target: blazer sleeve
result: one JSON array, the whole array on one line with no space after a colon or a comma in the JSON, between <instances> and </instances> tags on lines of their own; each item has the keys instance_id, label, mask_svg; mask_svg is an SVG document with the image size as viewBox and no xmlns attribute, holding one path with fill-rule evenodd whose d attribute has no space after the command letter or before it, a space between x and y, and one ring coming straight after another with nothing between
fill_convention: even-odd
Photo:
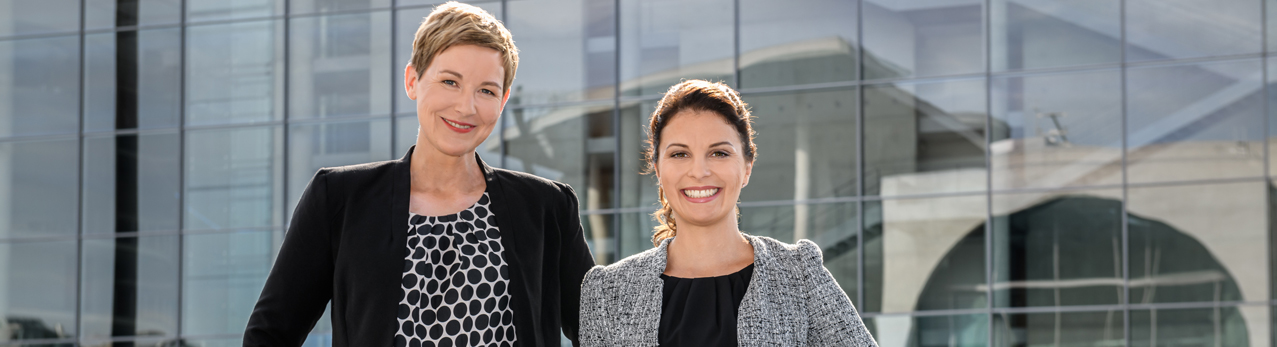
<instances>
[{"instance_id":1,"label":"blazer sleeve","mask_svg":"<svg viewBox=\"0 0 1277 347\"><path fill-rule=\"evenodd\" d=\"M579 338L579 345L587 347L608 346L609 342L604 331L606 308L601 285L598 281L597 276L602 267L595 267L588 272L582 284L581 303L581 322Z\"/></svg>"},{"instance_id":2,"label":"blazer sleeve","mask_svg":"<svg viewBox=\"0 0 1277 347\"><path fill-rule=\"evenodd\" d=\"M301 346L317 321L322 315L332 295L334 260L332 245L332 216L327 209L328 193L326 170L320 170L307 186L295 210L280 250L257 303L253 310L244 333L243 346Z\"/></svg>"},{"instance_id":3,"label":"blazer sleeve","mask_svg":"<svg viewBox=\"0 0 1277 347\"><path fill-rule=\"evenodd\" d=\"M800 252L807 277L806 309L811 316L807 345L814 346L877 346L875 341L859 316L851 301L830 273L823 265L823 258L820 248L814 243L808 240L801 240L799 244Z\"/></svg>"},{"instance_id":4,"label":"blazer sleeve","mask_svg":"<svg viewBox=\"0 0 1277 347\"><path fill-rule=\"evenodd\" d=\"M594 259L587 244L580 221L578 199L572 188L566 184L558 183L563 191L567 202L561 209L560 232L562 242L560 259L560 299L561 325L563 333L575 346L579 344L580 307L582 285L585 275L595 264Z\"/></svg>"}]
</instances>

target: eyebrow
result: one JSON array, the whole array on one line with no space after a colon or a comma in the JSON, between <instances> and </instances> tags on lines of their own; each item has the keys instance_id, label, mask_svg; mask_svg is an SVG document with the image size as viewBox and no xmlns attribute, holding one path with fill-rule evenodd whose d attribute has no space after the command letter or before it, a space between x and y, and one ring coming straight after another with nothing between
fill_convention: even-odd
<instances>
[{"instance_id":1,"label":"eyebrow","mask_svg":"<svg viewBox=\"0 0 1277 347\"><path fill-rule=\"evenodd\" d=\"M718 142L710 145L709 147L716 147L722 145L726 145L730 147L734 147L730 141L721 141L723 142ZM666 149L668 149L671 147L677 146L685 148L691 148L686 145L679 143L672 143L668 145L667 144Z\"/></svg>"},{"instance_id":2,"label":"eyebrow","mask_svg":"<svg viewBox=\"0 0 1277 347\"><path fill-rule=\"evenodd\" d=\"M502 89L502 86L498 83L491 81L485 81L479 84L482 86L485 85L491 86L498 89ZM458 78L464 78L463 74L450 70L442 70L441 73L446 73L454 75Z\"/></svg>"}]
</instances>

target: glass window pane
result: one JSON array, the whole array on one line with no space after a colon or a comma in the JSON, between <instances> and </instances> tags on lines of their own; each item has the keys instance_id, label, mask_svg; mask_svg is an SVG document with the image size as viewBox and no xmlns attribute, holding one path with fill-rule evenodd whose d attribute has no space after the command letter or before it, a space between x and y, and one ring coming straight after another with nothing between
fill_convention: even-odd
<instances>
[{"instance_id":1,"label":"glass window pane","mask_svg":"<svg viewBox=\"0 0 1277 347\"><path fill-rule=\"evenodd\" d=\"M75 31L80 29L80 0L59 0L39 1L17 0L0 0L0 24L0 36L6 36L55 32Z\"/></svg>"},{"instance_id":2,"label":"glass window pane","mask_svg":"<svg viewBox=\"0 0 1277 347\"><path fill-rule=\"evenodd\" d=\"M281 119L283 110L283 76L284 72L283 31L282 20L272 20L198 26L190 26L187 33L186 104L187 125L198 125L272 121Z\"/></svg>"},{"instance_id":3,"label":"glass window pane","mask_svg":"<svg viewBox=\"0 0 1277 347\"><path fill-rule=\"evenodd\" d=\"M981 0L865 0L863 8L863 32L865 49L864 68L865 79L932 76L977 73L984 72L984 46L983 19L985 11Z\"/></svg>"},{"instance_id":4,"label":"glass window pane","mask_svg":"<svg viewBox=\"0 0 1277 347\"><path fill-rule=\"evenodd\" d=\"M621 48L620 69L622 96L655 95L667 91L669 87L685 79L701 79L724 82L734 86L735 29L735 13L732 0L621 0Z\"/></svg>"},{"instance_id":5,"label":"glass window pane","mask_svg":"<svg viewBox=\"0 0 1277 347\"><path fill-rule=\"evenodd\" d=\"M286 210L290 216L307 185L321 167L332 167L380 161L390 160L389 119L353 121L313 124L292 125L289 130L288 147L289 168L288 182L289 204Z\"/></svg>"},{"instance_id":6,"label":"glass window pane","mask_svg":"<svg viewBox=\"0 0 1277 347\"><path fill-rule=\"evenodd\" d=\"M916 317L904 315L880 316L863 319L879 346L915 346L979 347L988 346L988 314L971 314L966 315Z\"/></svg>"},{"instance_id":7,"label":"glass window pane","mask_svg":"<svg viewBox=\"0 0 1277 347\"><path fill-rule=\"evenodd\" d=\"M1128 69L1127 110L1128 178L1133 183L1263 176L1263 74L1259 60L1239 61Z\"/></svg>"},{"instance_id":8,"label":"glass window pane","mask_svg":"<svg viewBox=\"0 0 1277 347\"><path fill-rule=\"evenodd\" d=\"M1262 5L1260 1L1250 0L1227 0L1207 1L1185 0L1128 0L1125 5L1126 41L1126 61L1140 61L1256 53L1261 50Z\"/></svg>"},{"instance_id":9,"label":"glass window pane","mask_svg":"<svg viewBox=\"0 0 1277 347\"><path fill-rule=\"evenodd\" d=\"M176 132L135 135L86 137L84 141L83 221L82 228L85 234L139 231L174 231L179 229L179 212L180 138Z\"/></svg>"},{"instance_id":10,"label":"glass window pane","mask_svg":"<svg viewBox=\"0 0 1277 347\"><path fill-rule=\"evenodd\" d=\"M294 14L320 12L346 11L375 8L385 8L390 6L391 0L292 0L289 4L289 11Z\"/></svg>"},{"instance_id":11,"label":"glass window pane","mask_svg":"<svg viewBox=\"0 0 1277 347\"><path fill-rule=\"evenodd\" d=\"M747 95L742 98L751 106L751 112L755 119L757 155L750 178L751 185L743 190L740 197L742 201L777 200L802 200L857 195L857 120L857 88L843 90L802 92L781 94Z\"/></svg>"},{"instance_id":12,"label":"glass window pane","mask_svg":"<svg viewBox=\"0 0 1277 347\"><path fill-rule=\"evenodd\" d=\"M75 312L76 308L77 268L76 241L72 239L59 241L0 243L0 296L0 315L6 318L7 323L6 337L10 340L57 339L75 337L77 330Z\"/></svg>"},{"instance_id":13,"label":"glass window pane","mask_svg":"<svg viewBox=\"0 0 1277 347\"><path fill-rule=\"evenodd\" d=\"M985 239L986 199L984 195L869 201L864 202L865 302L863 310L867 312L904 312L930 310L985 308L987 304L985 270Z\"/></svg>"},{"instance_id":14,"label":"glass window pane","mask_svg":"<svg viewBox=\"0 0 1277 347\"><path fill-rule=\"evenodd\" d=\"M445 2L444 0L395 0L395 5L398 7L413 7L425 5L436 5ZM465 0L460 2L477 6L485 9L492 13L497 19L501 20L504 18L498 14L500 13L490 11L487 6L493 6L500 7L500 1L494 0ZM497 2L494 5L493 2Z\"/></svg>"},{"instance_id":15,"label":"glass window pane","mask_svg":"<svg viewBox=\"0 0 1277 347\"><path fill-rule=\"evenodd\" d=\"M990 4L991 26L991 64L994 71L1018 70L1113 63L1119 63L1122 48L1120 14L1120 1L1102 0L993 0Z\"/></svg>"},{"instance_id":16,"label":"glass window pane","mask_svg":"<svg viewBox=\"0 0 1277 347\"><path fill-rule=\"evenodd\" d=\"M992 80L990 145L993 189L1050 188L1095 185L1118 184L1122 182L1122 130L1121 74L1117 69L1074 73L1000 77Z\"/></svg>"},{"instance_id":17,"label":"glass window pane","mask_svg":"<svg viewBox=\"0 0 1277 347\"><path fill-rule=\"evenodd\" d=\"M615 243L614 220L618 216L614 214L603 214L591 213L591 214L580 214L581 224L588 245L594 257L596 264L607 264L620 259L615 257L614 245Z\"/></svg>"},{"instance_id":18,"label":"glass window pane","mask_svg":"<svg viewBox=\"0 0 1277 347\"><path fill-rule=\"evenodd\" d=\"M614 154L616 150L616 139L613 133L613 110L611 104L597 106L576 106L570 107L517 109L507 112L502 138L507 144L505 162L508 169L526 172L571 185L577 193L581 210L593 210L613 208Z\"/></svg>"},{"instance_id":19,"label":"glass window pane","mask_svg":"<svg viewBox=\"0 0 1277 347\"><path fill-rule=\"evenodd\" d=\"M507 26L513 32L520 51L518 78L513 83L509 105L554 103L596 99L610 99L614 97L616 74L616 32L615 3L607 1L559 0L510 1Z\"/></svg>"},{"instance_id":20,"label":"glass window pane","mask_svg":"<svg viewBox=\"0 0 1277 347\"><path fill-rule=\"evenodd\" d=\"M641 252L649 249L653 247L651 240L654 228L658 224L651 216L651 212L644 212L640 213L625 213L620 215L621 220L620 235L620 251L619 258L624 258Z\"/></svg>"},{"instance_id":21,"label":"glass window pane","mask_svg":"<svg viewBox=\"0 0 1277 347\"><path fill-rule=\"evenodd\" d=\"M1122 191L1118 189L1085 191L1060 191L993 195L993 298L995 307L1021 307L1120 304L1123 296L1122 248Z\"/></svg>"},{"instance_id":22,"label":"glass window pane","mask_svg":"<svg viewBox=\"0 0 1277 347\"><path fill-rule=\"evenodd\" d=\"M859 1L810 0L781 2L760 0L745 0L739 2L740 88L752 88L857 80L858 67L857 21Z\"/></svg>"},{"instance_id":23,"label":"glass window pane","mask_svg":"<svg viewBox=\"0 0 1277 347\"><path fill-rule=\"evenodd\" d=\"M1238 306L1211 308L1132 310L1130 314L1131 324L1131 346L1265 346L1269 335L1269 311L1267 306Z\"/></svg>"},{"instance_id":24,"label":"glass window pane","mask_svg":"<svg viewBox=\"0 0 1277 347\"><path fill-rule=\"evenodd\" d=\"M619 136L620 140L620 182L619 193L622 207L628 208L641 207L655 209L658 202L657 182L654 175L644 174L648 168L647 161L645 155L649 119L656 106L657 101L646 101L644 102L629 102L621 105L619 112L620 130Z\"/></svg>"},{"instance_id":25,"label":"glass window pane","mask_svg":"<svg viewBox=\"0 0 1277 347\"><path fill-rule=\"evenodd\" d=\"M1277 59L1269 58L1268 63L1267 82L1268 86L1267 107L1268 107L1267 122L1268 126L1266 138L1269 156L1268 161L1268 171L1270 175L1277 175L1277 155L1272 154L1277 152L1277 64ZM1277 7L1276 3L1268 8Z\"/></svg>"},{"instance_id":26,"label":"glass window pane","mask_svg":"<svg viewBox=\"0 0 1277 347\"><path fill-rule=\"evenodd\" d=\"M804 204L774 206L740 207L739 230L750 235L771 237L789 243L794 243L802 239L811 240L822 248L824 265L833 275L835 279L856 306L860 307L858 292L859 234L858 205L854 203Z\"/></svg>"},{"instance_id":27,"label":"glass window pane","mask_svg":"<svg viewBox=\"0 0 1277 347\"><path fill-rule=\"evenodd\" d=\"M205 21L256 18L268 16L280 15L284 13L285 0L187 0L186 8L188 21Z\"/></svg>"},{"instance_id":28,"label":"glass window pane","mask_svg":"<svg viewBox=\"0 0 1277 347\"><path fill-rule=\"evenodd\" d=\"M416 144L418 132L419 123L415 115L410 116L395 117L395 136L394 153L396 159L406 154L408 149ZM491 166L500 166L500 150L494 152L496 153L485 157L485 163ZM485 150L485 146L480 146L479 150ZM497 134L500 132L494 129L493 133ZM498 145L501 141L492 141ZM490 137L497 135L490 135Z\"/></svg>"},{"instance_id":29,"label":"glass window pane","mask_svg":"<svg viewBox=\"0 0 1277 347\"><path fill-rule=\"evenodd\" d=\"M393 42L394 64L390 72L396 80L391 92L395 94L395 112L399 115L416 116L416 102L408 98L404 85L404 69L410 62L412 56L415 33L425 19L433 10L433 6L399 10L395 11L396 18L395 33L395 42ZM502 19L501 2L483 2L471 4L488 12L498 19ZM437 4L445 2L440 0L425 0L420 3ZM517 46L523 42L517 32L513 34ZM406 5L404 0L398 0L397 5L402 6ZM511 106L518 103L510 103Z\"/></svg>"},{"instance_id":30,"label":"glass window pane","mask_svg":"<svg viewBox=\"0 0 1277 347\"><path fill-rule=\"evenodd\" d=\"M119 0L85 0L85 26L87 30L102 29L123 26L169 24L181 22L181 0L132 0L133 7L121 9L118 5Z\"/></svg>"},{"instance_id":31,"label":"glass window pane","mask_svg":"<svg viewBox=\"0 0 1277 347\"><path fill-rule=\"evenodd\" d=\"M1124 331L1124 314L1120 309L1094 312L1065 312L1014 314L994 314L994 346L1119 346L1125 344Z\"/></svg>"},{"instance_id":32,"label":"glass window pane","mask_svg":"<svg viewBox=\"0 0 1277 347\"><path fill-rule=\"evenodd\" d=\"M864 90L864 190L866 195L895 195L982 191L986 189L985 151L986 95L985 81L980 79L941 82L868 86Z\"/></svg>"},{"instance_id":33,"label":"glass window pane","mask_svg":"<svg viewBox=\"0 0 1277 347\"><path fill-rule=\"evenodd\" d=\"M1270 287L1270 298L1277 299L1277 180L1268 181L1267 191L1268 217L1269 249L1269 266L1272 285ZM1277 339L1276 333L1273 339Z\"/></svg>"},{"instance_id":34,"label":"glass window pane","mask_svg":"<svg viewBox=\"0 0 1277 347\"><path fill-rule=\"evenodd\" d=\"M0 137L37 135L59 133L77 133L79 125L79 36L58 37L0 41Z\"/></svg>"},{"instance_id":35,"label":"glass window pane","mask_svg":"<svg viewBox=\"0 0 1277 347\"><path fill-rule=\"evenodd\" d=\"M239 334L243 332L252 310L258 299L282 240L282 231L246 231L245 232L186 235L183 241L182 318L182 335Z\"/></svg>"},{"instance_id":36,"label":"glass window pane","mask_svg":"<svg viewBox=\"0 0 1277 347\"><path fill-rule=\"evenodd\" d=\"M389 11L294 18L290 23L289 118L296 119L388 114L390 98L388 94L393 69L389 66L389 40Z\"/></svg>"},{"instance_id":37,"label":"glass window pane","mask_svg":"<svg viewBox=\"0 0 1277 347\"><path fill-rule=\"evenodd\" d=\"M185 204L184 221L184 230L248 228L280 226L280 205L282 201L282 159L283 145L281 127L255 127L251 128L217 129L193 131L188 132L184 157L186 177L184 191Z\"/></svg>"},{"instance_id":38,"label":"glass window pane","mask_svg":"<svg viewBox=\"0 0 1277 347\"><path fill-rule=\"evenodd\" d=\"M57 236L76 234L77 220L75 211L78 204L77 189L79 153L77 139L12 142L0 142L0 192L6 192L0 196L0 238Z\"/></svg>"},{"instance_id":39,"label":"glass window pane","mask_svg":"<svg viewBox=\"0 0 1277 347\"><path fill-rule=\"evenodd\" d=\"M119 129L176 127L179 123L180 112L181 70L181 28L129 31L85 35L85 98L84 113L86 131L95 131ZM133 95L121 96L119 92L125 90L135 90ZM128 73L127 78L119 78L120 73ZM121 97L129 98L121 103Z\"/></svg>"},{"instance_id":40,"label":"glass window pane","mask_svg":"<svg viewBox=\"0 0 1277 347\"><path fill-rule=\"evenodd\" d=\"M1256 260L1267 258L1268 232L1264 226L1267 222L1266 189L1264 181L1217 184L1128 188L1128 231L1130 286L1130 304L1143 304L1173 302L1206 302L1257 301L1270 299L1268 273Z\"/></svg>"},{"instance_id":41,"label":"glass window pane","mask_svg":"<svg viewBox=\"0 0 1277 347\"><path fill-rule=\"evenodd\" d=\"M82 338L106 338L120 336L173 336L177 335L178 257L178 235L166 236L127 237L84 240L82 259L82 297L81 310Z\"/></svg>"}]
</instances>

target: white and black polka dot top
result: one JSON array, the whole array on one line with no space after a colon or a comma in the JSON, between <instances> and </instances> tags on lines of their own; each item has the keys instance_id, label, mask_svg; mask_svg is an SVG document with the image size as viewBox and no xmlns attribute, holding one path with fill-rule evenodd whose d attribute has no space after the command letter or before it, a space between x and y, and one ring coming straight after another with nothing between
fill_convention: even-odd
<instances>
[{"instance_id":1,"label":"white and black polka dot top","mask_svg":"<svg viewBox=\"0 0 1277 347\"><path fill-rule=\"evenodd\" d=\"M516 338L508 288L509 277L507 265L501 256L502 247L495 219L489 208L489 197L486 192L475 205L457 214L428 217L410 213L407 247L402 283L404 296L400 303L398 313L399 329L394 339L397 347L512 346Z\"/></svg>"}]
</instances>

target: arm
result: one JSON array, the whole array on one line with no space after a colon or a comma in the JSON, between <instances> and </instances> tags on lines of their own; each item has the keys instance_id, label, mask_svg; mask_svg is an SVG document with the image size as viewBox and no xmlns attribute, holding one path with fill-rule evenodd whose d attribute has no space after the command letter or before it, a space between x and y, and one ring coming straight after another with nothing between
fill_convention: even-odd
<instances>
[{"instance_id":1,"label":"arm","mask_svg":"<svg viewBox=\"0 0 1277 347\"><path fill-rule=\"evenodd\" d=\"M878 346L857 313L852 303L833 277L824 267L821 251L815 243L803 239L799 244L804 268L807 273L808 290L806 294L806 308L811 317L809 328L807 345L816 346Z\"/></svg>"},{"instance_id":2,"label":"arm","mask_svg":"<svg viewBox=\"0 0 1277 347\"><path fill-rule=\"evenodd\" d=\"M596 270L602 267L596 267L588 272L581 286L581 323L579 334L579 345L588 347L595 346L608 346L610 342L606 339L601 324L605 323L606 309L602 296L602 288L598 282Z\"/></svg>"},{"instance_id":3,"label":"arm","mask_svg":"<svg viewBox=\"0 0 1277 347\"><path fill-rule=\"evenodd\" d=\"M560 183L560 187L563 191L567 201L560 209L561 214L560 219L561 250L560 259L560 299L561 325L564 335L576 346L578 342L581 306L582 285L585 275L595 264L594 259L586 242L580 222L578 200L571 187Z\"/></svg>"},{"instance_id":4,"label":"arm","mask_svg":"<svg viewBox=\"0 0 1277 347\"><path fill-rule=\"evenodd\" d=\"M326 207L327 201L326 170L320 170L308 185L295 210L283 243L257 303L249 319L243 342L243 346L301 346L323 312L332 295L333 261L330 217Z\"/></svg>"}]
</instances>

